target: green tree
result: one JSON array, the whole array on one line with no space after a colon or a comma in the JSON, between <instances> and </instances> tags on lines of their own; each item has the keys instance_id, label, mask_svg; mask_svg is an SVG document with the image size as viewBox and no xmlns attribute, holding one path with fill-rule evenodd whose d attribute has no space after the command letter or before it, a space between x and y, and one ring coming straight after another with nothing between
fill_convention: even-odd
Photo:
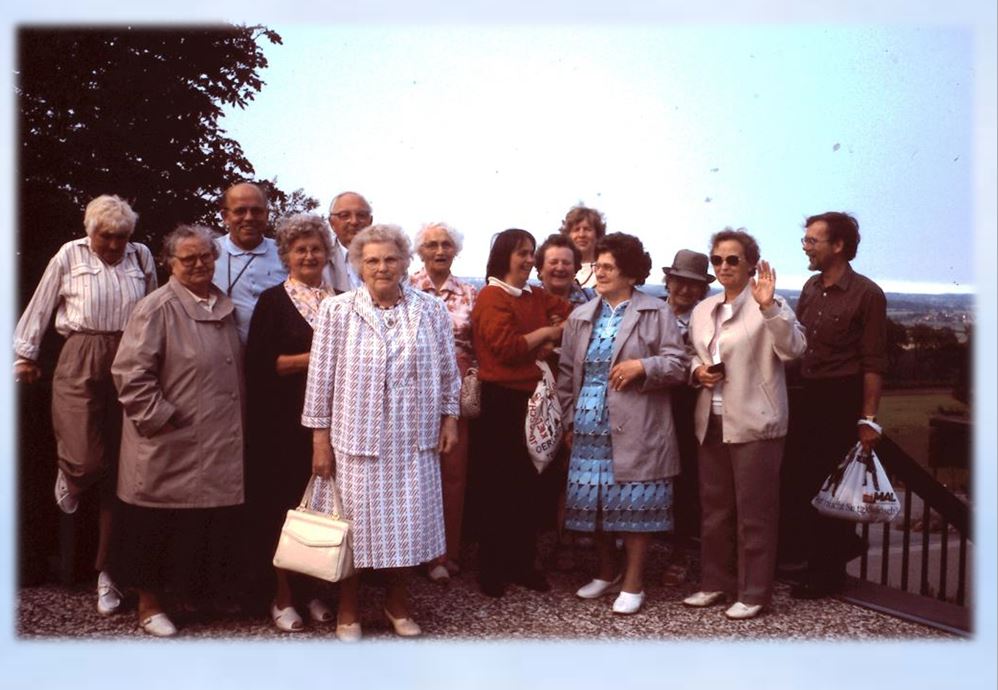
<instances>
[{"instance_id":1,"label":"green tree","mask_svg":"<svg viewBox=\"0 0 998 690\"><path fill-rule=\"evenodd\" d=\"M276 226L282 218L295 214L311 212L319 206L319 201L305 193L304 189L298 188L289 193L282 191L278 186L276 176L271 180L259 180L255 183L262 188L268 197L270 209L270 221L267 234L273 236Z\"/></svg>"},{"instance_id":2,"label":"green tree","mask_svg":"<svg viewBox=\"0 0 998 690\"><path fill-rule=\"evenodd\" d=\"M238 142L226 136L220 122L224 107L246 107L264 83L258 74L268 65L260 42L281 43L281 36L265 27L222 25L208 27L138 28L128 26L84 29L22 28L18 31L16 80L19 132L19 188L18 209L22 304L27 300L48 260L62 243L82 234L82 212L88 200L105 192L125 197L140 215L135 238L157 247L160 237L179 222L217 223L217 197L229 183L253 176L254 170Z\"/></svg>"}]
</instances>

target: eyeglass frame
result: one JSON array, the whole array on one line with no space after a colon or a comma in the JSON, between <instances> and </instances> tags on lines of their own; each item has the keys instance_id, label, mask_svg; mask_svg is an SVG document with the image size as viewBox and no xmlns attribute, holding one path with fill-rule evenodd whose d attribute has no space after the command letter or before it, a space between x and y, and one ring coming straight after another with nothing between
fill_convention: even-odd
<instances>
[{"instance_id":1,"label":"eyeglass frame","mask_svg":"<svg viewBox=\"0 0 998 690\"><path fill-rule=\"evenodd\" d=\"M217 259L213 252L204 252L206 253L193 254L181 257L176 255L171 257L179 262L186 268L194 268L197 264L199 259L205 266L212 264Z\"/></svg>"},{"instance_id":2,"label":"eyeglass frame","mask_svg":"<svg viewBox=\"0 0 998 690\"><path fill-rule=\"evenodd\" d=\"M733 254L722 257L716 254L712 254L709 258L710 262L713 267L719 267L722 263L732 267L738 266L744 259L737 255Z\"/></svg>"},{"instance_id":3,"label":"eyeglass frame","mask_svg":"<svg viewBox=\"0 0 998 690\"><path fill-rule=\"evenodd\" d=\"M807 236L800 238L801 245L806 248L813 247L819 243L824 242L831 242L832 240L825 238L821 238L805 237Z\"/></svg>"}]
</instances>

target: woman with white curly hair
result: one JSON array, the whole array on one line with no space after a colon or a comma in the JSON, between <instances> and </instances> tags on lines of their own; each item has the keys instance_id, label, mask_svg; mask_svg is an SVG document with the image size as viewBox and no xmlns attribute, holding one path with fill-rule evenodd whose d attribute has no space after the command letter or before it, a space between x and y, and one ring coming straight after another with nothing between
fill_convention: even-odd
<instances>
[{"instance_id":1,"label":"woman with white curly hair","mask_svg":"<svg viewBox=\"0 0 998 690\"><path fill-rule=\"evenodd\" d=\"M96 486L100 494L97 553L95 567L98 572L97 612L106 616L118 610L122 595L105 570L111 529L121 427L121 411L110 370L125 324L137 303L157 287L155 263L147 246L130 241L138 216L127 202L115 195L100 195L88 203L84 217L85 237L65 243L50 261L14 333L15 382L33 384L43 374L37 362L42 340L54 311L56 331L66 338L52 378L52 422L58 450L58 466L55 488L56 505L65 513L75 513L83 493Z\"/></svg>"},{"instance_id":2,"label":"woman with white curly hair","mask_svg":"<svg viewBox=\"0 0 998 690\"><path fill-rule=\"evenodd\" d=\"M457 278L451 270L454 259L462 249L463 237L459 231L442 222L432 222L424 225L415 236L416 250L424 265L409 280L414 288L443 299L450 316L459 373L462 377L474 363L474 352L471 341L471 312L478 292L474 286ZM468 419L459 419L458 424L458 441L452 451L441 456L442 489L447 549L446 553L430 565L428 572L430 579L439 582L445 582L460 570L459 559L464 502L467 479L468 445Z\"/></svg>"},{"instance_id":3,"label":"woman with white curly hair","mask_svg":"<svg viewBox=\"0 0 998 690\"><path fill-rule=\"evenodd\" d=\"M460 386L450 319L442 300L413 289L406 279L411 252L409 240L397 225L374 225L360 232L351 242L348 258L364 282L359 288L324 301L320 306L311 351L302 424L313 429L313 473L327 479L335 473L346 517L353 522L354 567L386 571L387 591L383 613L399 636L416 636L422 632L412 618L407 589L408 568L436 559L445 551L439 455L449 453L456 444ZM341 582L336 634L343 642L361 639L357 573Z\"/></svg>"}]
</instances>

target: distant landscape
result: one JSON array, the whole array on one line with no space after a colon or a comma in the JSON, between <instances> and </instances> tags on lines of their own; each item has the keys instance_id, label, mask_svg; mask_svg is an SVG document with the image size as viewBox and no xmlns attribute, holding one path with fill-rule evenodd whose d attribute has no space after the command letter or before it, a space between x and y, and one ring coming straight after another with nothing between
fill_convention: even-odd
<instances>
[{"instance_id":1,"label":"distant landscape","mask_svg":"<svg viewBox=\"0 0 998 690\"><path fill-rule=\"evenodd\" d=\"M914 294L890 292L886 294L888 305L888 318L896 323L906 327L921 325L937 329L947 328L953 331L962 343L966 340L968 327L974 323L974 295L962 293L942 294ZM652 283L640 286L641 291L660 297L665 297L665 287L660 283ZM786 299L793 307L796 303L800 290L777 289L777 293ZM479 288L484 284L483 278L461 278Z\"/></svg>"}]
</instances>

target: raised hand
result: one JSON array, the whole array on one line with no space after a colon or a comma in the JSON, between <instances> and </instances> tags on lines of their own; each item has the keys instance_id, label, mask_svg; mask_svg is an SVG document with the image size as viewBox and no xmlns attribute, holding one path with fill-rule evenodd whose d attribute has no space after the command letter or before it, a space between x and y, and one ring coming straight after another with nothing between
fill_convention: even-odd
<instances>
[{"instance_id":1,"label":"raised hand","mask_svg":"<svg viewBox=\"0 0 998 690\"><path fill-rule=\"evenodd\" d=\"M776 274L775 269L770 266L767 261L760 260L756 268L756 276L750 280L751 288L753 297L762 309L768 308L774 301L776 278Z\"/></svg>"}]
</instances>

